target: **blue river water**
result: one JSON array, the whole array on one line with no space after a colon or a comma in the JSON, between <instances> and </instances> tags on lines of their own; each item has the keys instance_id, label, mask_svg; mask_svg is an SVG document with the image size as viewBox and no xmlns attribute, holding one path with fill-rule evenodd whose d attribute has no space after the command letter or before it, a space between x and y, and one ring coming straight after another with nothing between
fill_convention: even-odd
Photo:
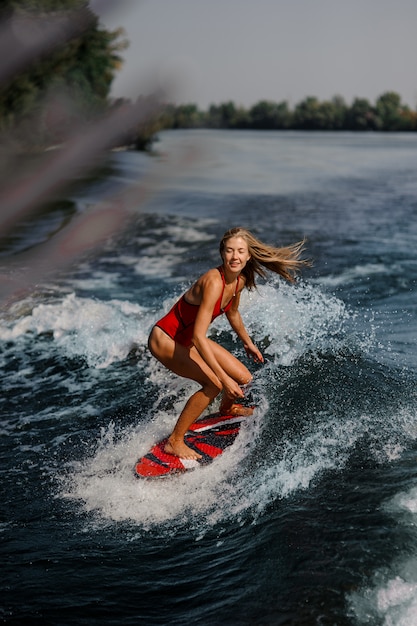
<instances>
[{"instance_id":1,"label":"blue river water","mask_svg":"<svg viewBox=\"0 0 417 626\"><path fill-rule=\"evenodd\" d=\"M74 190L75 213L134 182L155 175L154 194L138 204L128 228L53 275L49 274L0 310L1 416L1 623L41 625L185 625L417 625L417 134L181 131L161 133L157 157L131 152L112 153L105 177ZM258 408L232 447L208 467L164 481L144 481L134 478L133 465L155 440L169 432L194 384L167 373L150 355L145 344L152 325L198 275L219 263L218 242L225 229L242 224L268 243L283 245L307 238L307 255L314 263L294 286L272 276L242 297L241 312L247 328L266 358L263 366L249 364L255 378L250 392ZM56 213L43 214L2 249L2 271L15 276L18 252L28 247L42 250L60 218ZM223 318L211 326L210 334L243 359L247 357ZM179 155L186 154L169 174L161 174L169 155ZM74 217L62 215L62 229Z\"/></svg>"}]
</instances>

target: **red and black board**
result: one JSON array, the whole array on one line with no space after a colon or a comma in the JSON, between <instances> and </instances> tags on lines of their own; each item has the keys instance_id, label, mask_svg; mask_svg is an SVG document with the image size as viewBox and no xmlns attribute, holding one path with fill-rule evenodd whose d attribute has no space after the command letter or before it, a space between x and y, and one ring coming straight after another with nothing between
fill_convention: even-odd
<instances>
[{"instance_id":1,"label":"red and black board","mask_svg":"<svg viewBox=\"0 0 417 626\"><path fill-rule=\"evenodd\" d=\"M150 451L135 464L135 473L138 478L159 478L194 469L199 466L209 464L228 447L233 444L239 432L241 424L247 417L227 415L212 414L197 421L191 425L184 439L186 444L201 455L201 459L195 460L182 459L165 451L165 445L168 439L164 439L153 446Z\"/></svg>"}]
</instances>

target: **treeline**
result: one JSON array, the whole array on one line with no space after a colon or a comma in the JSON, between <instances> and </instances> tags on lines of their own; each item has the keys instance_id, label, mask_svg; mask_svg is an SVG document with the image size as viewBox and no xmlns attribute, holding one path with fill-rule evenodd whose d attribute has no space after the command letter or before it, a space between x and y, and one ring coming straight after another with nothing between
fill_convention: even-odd
<instances>
[{"instance_id":1,"label":"treeline","mask_svg":"<svg viewBox=\"0 0 417 626\"><path fill-rule=\"evenodd\" d=\"M367 99L357 98L349 106L340 95L328 101L320 101L315 97L307 97L291 109L287 101L277 102L262 100L248 109L236 105L231 101L218 105L211 105L207 111L200 111L196 104L174 105L167 106L161 120L161 126L166 129L208 128L219 129L293 130L398 131L417 131L417 113L401 102L401 97L395 92L391 91L380 95L373 106Z\"/></svg>"}]
</instances>

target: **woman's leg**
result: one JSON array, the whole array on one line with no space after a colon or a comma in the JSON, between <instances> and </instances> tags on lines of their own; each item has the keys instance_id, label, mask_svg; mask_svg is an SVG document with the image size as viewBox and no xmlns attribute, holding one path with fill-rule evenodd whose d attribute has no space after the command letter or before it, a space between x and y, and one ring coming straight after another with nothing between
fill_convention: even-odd
<instances>
[{"instance_id":1,"label":"woman's leg","mask_svg":"<svg viewBox=\"0 0 417 626\"><path fill-rule=\"evenodd\" d=\"M195 348L189 349L176 343L159 328L155 326L149 338L149 348L152 354L166 367L177 375L196 381L201 385L201 389L194 393L189 399L180 415L165 449L171 453L186 459L197 459L202 457L184 443L184 436L190 426L202 413L221 390L221 384L214 373L200 356Z\"/></svg>"},{"instance_id":2,"label":"woman's leg","mask_svg":"<svg viewBox=\"0 0 417 626\"><path fill-rule=\"evenodd\" d=\"M252 381L252 376L248 368L229 352L224 348L218 344L210 340L213 352L217 360L226 373L240 385L246 385ZM242 415L246 416L253 414L253 408L249 407L245 407L240 404L235 403L233 399L224 394L222 400L220 407L220 413L227 415Z\"/></svg>"}]
</instances>

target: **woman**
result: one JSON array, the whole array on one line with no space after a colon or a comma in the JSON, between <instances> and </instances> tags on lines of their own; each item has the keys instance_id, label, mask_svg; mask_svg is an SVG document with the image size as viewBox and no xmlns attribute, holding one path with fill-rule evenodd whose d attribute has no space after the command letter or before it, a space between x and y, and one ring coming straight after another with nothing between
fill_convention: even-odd
<instances>
[{"instance_id":1,"label":"woman","mask_svg":"<svg viewBox=\"0 0 417 626\"><path fill-rule=\"evenodd\" d=\"M265 244L255 238L247 229L233 228L225 233L220 243L220 253L223 263L217 268L211 269L199 278L164 317L155 324L149 338L149 348L154 357L175 374L197 381L202 386L188 400L165 447L166 452L187 459L197 459L201 456L185 444L184 436L190 426L203 412L214 398L223 390L223 398L220 408L222 414L247 415L254 411L235 402L245 396L241 386L247 385L252 379L251 373L241 362L224 348L206 336L210 324L218 315L225 313L232 328L241 340L248 356L253 358L255 362L264 362L263 356L248 335L238 309L241 293L245 287L250 290L255 287L255 274L265 277L264 268L279 274L288 281L293 282L295 272L307 262L299 259L303 246L302 242L283 248L276 248Z\"/></svg>"}]
</instances>

